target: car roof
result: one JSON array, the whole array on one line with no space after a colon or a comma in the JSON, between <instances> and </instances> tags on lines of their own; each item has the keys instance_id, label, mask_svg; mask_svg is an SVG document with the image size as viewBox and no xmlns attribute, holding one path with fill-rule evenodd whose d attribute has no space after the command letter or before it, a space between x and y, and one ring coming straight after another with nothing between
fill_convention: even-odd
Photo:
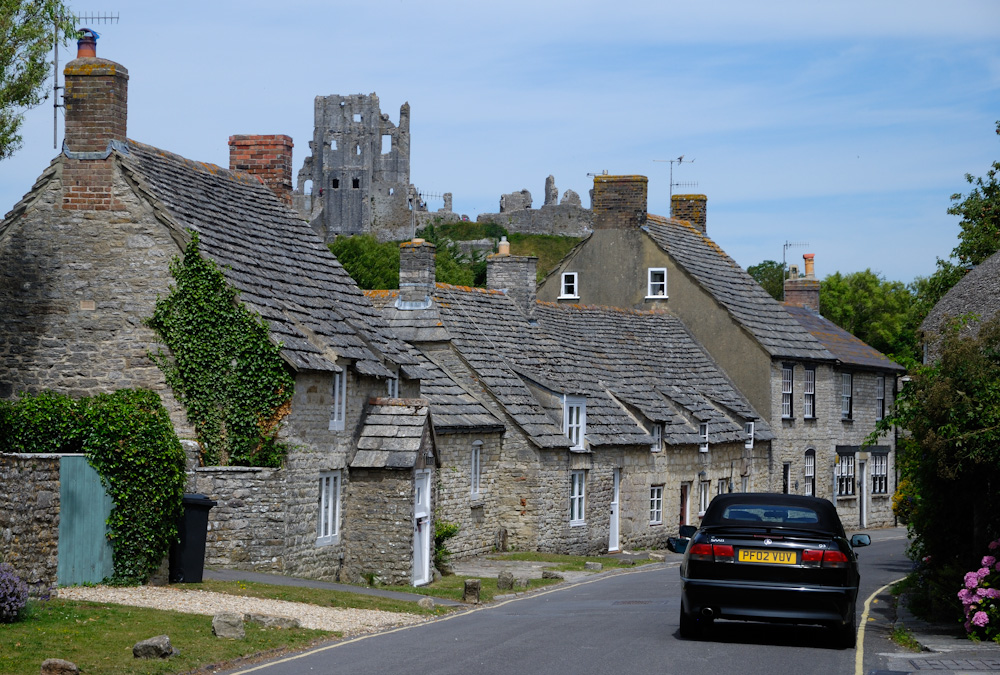
<instances>
[{"instance_id":1,"label":"car roof","mask_svg":"<svg viewBox=\"0 0 1000 675\"><path fill-rule=\"evenodd\" d=\"M814 497L776 493L731 493L716 496L712 501L702 520L702 527L738 524L747 526L747 522L733 521L723 517L727 507L734 505L788 507L800 507L812 510L817 514L817 521L812 523L796 523L795 528L831 532L840 536L845 536L843 526L833 504L828 500Z\"/></svg>"}]
</instances>

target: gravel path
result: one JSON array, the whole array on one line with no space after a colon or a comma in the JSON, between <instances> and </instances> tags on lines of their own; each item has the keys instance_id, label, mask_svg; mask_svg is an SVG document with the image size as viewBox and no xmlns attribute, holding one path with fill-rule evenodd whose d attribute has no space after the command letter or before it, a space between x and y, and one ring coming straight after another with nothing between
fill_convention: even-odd
<instances>
[{"instance_id":1,"label":"gravel path","mask_svg":"<svg viewBox=\"0 0 1000 675\"><path fill-rule=\"evenodd\" d=\"M210 616L220 612L253 613L296 618L304 628L341 632L345 637L392 627L417 623L427 620L424 616L375 610L344 608L328 608L302 603L237 596L206 591L147 586L137 587L117 587L96 586L92 587L69 587L57 589L59 598L135 606Z\"/></svg>"}]
</instances>

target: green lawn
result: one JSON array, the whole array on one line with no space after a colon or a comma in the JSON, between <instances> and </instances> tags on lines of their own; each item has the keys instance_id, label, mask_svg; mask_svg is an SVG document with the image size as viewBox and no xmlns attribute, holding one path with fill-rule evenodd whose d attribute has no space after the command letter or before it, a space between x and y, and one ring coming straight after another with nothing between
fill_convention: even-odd
<instances>
[{"instance_id":1,"label":"green lawn","mask_svg":"<svg viewBox=\"0 0 1000 675\"><path fill-rule=\"evenodd\" d=\"M37 675L45 658L60 658L74 662L85 675L106 675L186 673L211 664L220 664L243 658L266 654L274 655L303 648L314 642L340 637L335 633L303 629L263 629L253 624L246 624L246 639L241 641L218 639L212 633L212 617L108 604L54 599L34 604L28 618L13 624L0 624L0 673L7 675ZM136 642L165 633L181 654L168 660L141 660L133 658L132 647Z\"/></svg>"},{"instance_id":2,"label":"green lawn","mask_svg":"<svg viewBox=\"0 0 1000 675\"><path fill-rule=\"evenodd\" d=\"M447 575L436 581L422 587L383 587L389 590L395 590L461 601L464 593L464 583L467 578L476 578L458 575ZM488 602L498 595L510 593L510 591L498 591L496 578L481 578L480 602ZM530 579L528 590L541 588L559 582L559 580L541 579ZM514 589L520 591L526 589Z\"/></svg>"}]
</instances>

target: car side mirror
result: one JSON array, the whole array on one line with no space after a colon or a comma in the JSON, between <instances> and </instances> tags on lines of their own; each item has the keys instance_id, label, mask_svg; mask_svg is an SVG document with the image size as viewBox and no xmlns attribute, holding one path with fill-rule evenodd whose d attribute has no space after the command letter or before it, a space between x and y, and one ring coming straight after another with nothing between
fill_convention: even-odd
<instances>
[{"instance_id":1,"label":"car side mirror","mask_svg":"<svg viewBox=\"0 0 1000 675\"><path fill-rule=\"evenodd\" d=\"M851 546L854 548L868 546L871 544L871 540L870 535L866 534L856 534L851 537Z\"/></svg>"}]
</instances>

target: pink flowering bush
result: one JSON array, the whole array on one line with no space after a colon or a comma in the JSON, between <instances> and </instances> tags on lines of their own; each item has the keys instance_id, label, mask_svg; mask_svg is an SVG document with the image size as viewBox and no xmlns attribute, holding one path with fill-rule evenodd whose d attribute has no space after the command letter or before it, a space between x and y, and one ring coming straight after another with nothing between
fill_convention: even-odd
<instances>
[{"instance_id":1,"label":"pink flowering bush","mask_svg":"<svg viewBox=\"0 0 1000 675\"><path fill-rule=\"evenodd\" d=\"M980 567L965 574L963 587L957 594L963 606L965 618L964 627L971 638L1000 642L1000 563L995 555L987 555L982 558ZM1000 538L990 543L988 547L991 552L1000 549Z\"/></svg>"}]
</instances>

